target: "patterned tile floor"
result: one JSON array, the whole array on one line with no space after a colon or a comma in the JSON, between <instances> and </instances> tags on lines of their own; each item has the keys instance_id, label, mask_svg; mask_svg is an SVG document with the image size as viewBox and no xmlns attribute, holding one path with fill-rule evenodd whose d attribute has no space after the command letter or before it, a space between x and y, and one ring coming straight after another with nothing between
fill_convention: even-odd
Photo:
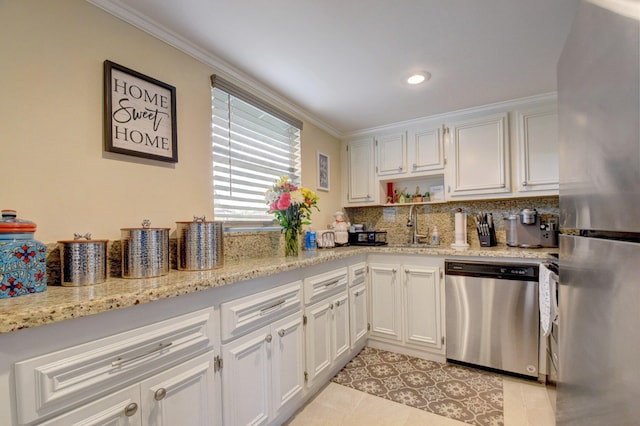
<instances>
[{"instance_id":1,"label":"patterned tile floor","mask_svg":"<svg viewBox=\"0 0 640 426\"><path fill-rule=\"evenodd\" d=\"M335 376L332 381L367 393L477 426L504 426L503 411L503 387L501 375L451 364L445 364L372 348L366 347Z\"/></svg>"},{"instance_id":2,"label":"patterned tile floor","mask_svg":"<svg viewBox=\"0 0 640 426\"><path fill-rule=\"evenodd\" d=\"M439 426L463 426L469 424L372 395L332 382L323 389L288 421L288 426L398 426L416 426L420 425ZM502 375L504 426L555 426L554 413L552 403L554 390L538 383Z\"/></svg>"}]
</instances>

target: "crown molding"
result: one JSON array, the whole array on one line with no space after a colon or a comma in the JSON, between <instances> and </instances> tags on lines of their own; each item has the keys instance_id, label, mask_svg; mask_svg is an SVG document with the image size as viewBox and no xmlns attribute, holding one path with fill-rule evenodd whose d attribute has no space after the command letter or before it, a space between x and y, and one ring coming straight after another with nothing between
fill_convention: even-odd
<instances>
[{"instance_id":1,"label":"crown molding","mask_svg":"<svg viewBox=\"0 0 640 426\"><path fill-rule=\"evenodd\" d=\"M199 46L162 26L156 22L141 14L119 0L85 0L89 3L126 22L211 67L247 86L258 95L291 111L301 118L339 139L345 137L342 133L312 115L307 111L272 90L252 77L217 56L213 53Z\"/></svg>"}]
</instances>

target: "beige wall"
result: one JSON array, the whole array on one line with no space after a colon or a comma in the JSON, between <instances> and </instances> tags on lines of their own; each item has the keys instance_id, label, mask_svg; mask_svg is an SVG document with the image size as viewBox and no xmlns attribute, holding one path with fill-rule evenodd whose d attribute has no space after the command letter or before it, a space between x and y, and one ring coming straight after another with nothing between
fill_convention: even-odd
<instances>
[{"instance_id":1,"label":"beige wall","mask_svg":"<svg viewBox=\"0 0 640 426\"><path fill-rule=\"evenodd\" d=\"M195 214L212 216L210 126L210 94L209 77L215 70L82 0L34 1L0 1L0 85L0 168L2 179L0 187L0 208L15 208L21 217L33 220L38 224L37 239L48 242L71 238L74 232L91 232L95 238L119 239L121 228L139 226L143 218L150 218L153 226L175 228L175 221L187 220ZM175 86L177 91L178 164L164 163L103 152L103 62L105 58ZM339 164L339 140L306 122L303 133L303 185L315 189L315 152L319 150L330 155L334 166ZM332 192L321 194L321 213L313 221L328 222L332 211L339 207L339 167L333 167L331 174Z\"/></svg>"}]
</instances>

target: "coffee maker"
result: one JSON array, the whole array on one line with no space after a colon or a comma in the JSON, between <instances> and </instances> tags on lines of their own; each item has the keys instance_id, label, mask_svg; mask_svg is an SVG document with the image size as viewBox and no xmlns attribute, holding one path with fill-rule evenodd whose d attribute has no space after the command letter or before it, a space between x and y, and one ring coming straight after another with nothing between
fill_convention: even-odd
<instances>
[{"instance_id":1,"label":"coffee maker","mask_svg":"<svg viewBox=\"0 0 640 426\"><path fill-rule=\"evenodd\" d=\"M541 217L535 209L523 209L520 213L509 216L505 218L507 222L506 230L507 246L529 248L550 247L558 247L558 225L557 217L549 217L546 222L542 222Z\"/></svg>"}]
</instances>

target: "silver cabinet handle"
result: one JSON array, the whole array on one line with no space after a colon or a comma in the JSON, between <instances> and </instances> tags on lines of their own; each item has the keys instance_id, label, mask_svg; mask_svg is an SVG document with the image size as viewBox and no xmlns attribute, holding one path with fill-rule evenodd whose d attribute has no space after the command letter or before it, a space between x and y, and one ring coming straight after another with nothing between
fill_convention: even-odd
<instances>
[{"instance_id":1,"label":"silver cabinet handle","mask_svg":"<svg viewBox=\"0 0 640 426\"><path fill-rule=\"evenodd\" d=\"M286 300L282 300L268 307L264 308L260 310L260 315L263 315L279 308L284 304L285 304Z\"/></svg>"},{"instance_id":2,"label":"silver cabinet handle","mask_svg":"<svg viewBox=\"0 0 640 426\"><path fill-rule=\"evenodd\" d=\"M135 403L130 403L125 407L124 412L127 417L130 417L136 414L138 407L139 406Z\"/></svg>"},{"instance_id":3,"label":"silver cabinet handle","mask_svg":"<svg viewBox=\"0 0 640 426\"><path fill-rule=\"evenodd\" d=\"M356 271L354 275L357 277L362 275L365 274L365 269L360 269Z\"/></svg>"},{"instance_id":4,"label":"silver cabinet handle","mask_svg":"<svg viewBox=\"0 0 640 426\"><path fill-rule=\"evenodd\" d=\"M324 287L327 287L335 285L339 283L340 281L339 277L338 279L336 279L332 281L325 284L324 283Z\"/></svg>"},{"instance_id":5,"label":"silver cabinet handle","mask_svg":"<svg viewBox=\"0 0 640 426\"><path fill-rule=\"evenodd\" d=\"M329 309L333 310L334 309L334 305L332 302L329 306Z\"/></svg>"},{"instance_id":6,"label":"silver cabinet handle","mask_svg":"<svg viewBox=\"0 0 640 426\"><path fill-rule=\"evenodd\" d=\"M524 181L520 184L523 186L527 186L529 184L525 181Z\"/></svg>"},{"instance_id":7,"label":"silver cabinet handle","mask_svg":"<svg viewBox=\"0 0 640 426\"><path fill-rule=\"evenodd\" d=\"M285 333L285 330L284 329L280 329L278 332L278 334L280 337L284 337Z\"/></svg>"},{"instance_id":8,"label":"silver cabinet handle","mask_svg":"<svg viewBox=\"0 0 640 426\"><path fill-rule=\"evenodd\" d=\"M167 348L173 344L170 342L165 344L161 343L156 347L143 354L131 358L125 359L119 358L111 363L112 367L118 367L134 361L148 356L154 353L162 350Z\"/></svg>"},{"instance_id":9,"label":"silver cabinet handle","mask_svg":"<svg viewBox=\"0 0 640 426\"><path fill-rule=\"evenodd\" d=\"M154 399L157 401L159 401L165 398L167 392L165 388L159 388L154 394Z\"/></svg>"},{"instance_id":10,"label":"silver cabinet handle","mask_svg":"<svg viewBox=\"0 0 640 426\"><path fill-rule=\"evenodd\" d=\"M411 270L409 269L405 269L405 273L411 273Z\"/></svg>"},{"instance_id":11,"label":"silver cabinet handle","mask_svg":"<svg viewBox=\"0 0 640 426\"><path fill-rule=\"evenodd\" d=\"M345 302L343 301L345 300L340 301L342 300L338 300L337 302L336 300L336 307L338 307Z\"/></svg>"},{"instance_id":12,"label":"silver cabinet handle","mask_svg":"<svg viewBox=\"0 0 640 426\"><path fill-rule=\"evenodd\" d=\"M272 341L272 335L270 334L268 334L265 339L266 342L269 343Z\"/></svg>"},{"instance_id":13,"label":"silver cabinet handle","mask_svg":"<svg viewBox=\"0 0 640 426\"><path fill-rule=\"evenodd\" d=\"M402 171L403 169L402 165L401 167L400 165L398 168L399 171Z\"/></svg>"},{"instance_id":14,"label":"silver cabinet handle","mask_svg":"<svg viewBox=\"0 0 640 426\"><path fill-rule=\"evenodd\" d=\"M394 267L391 271L391 272L395 274L397 271Z\"/></svg>"}]
</instances>

